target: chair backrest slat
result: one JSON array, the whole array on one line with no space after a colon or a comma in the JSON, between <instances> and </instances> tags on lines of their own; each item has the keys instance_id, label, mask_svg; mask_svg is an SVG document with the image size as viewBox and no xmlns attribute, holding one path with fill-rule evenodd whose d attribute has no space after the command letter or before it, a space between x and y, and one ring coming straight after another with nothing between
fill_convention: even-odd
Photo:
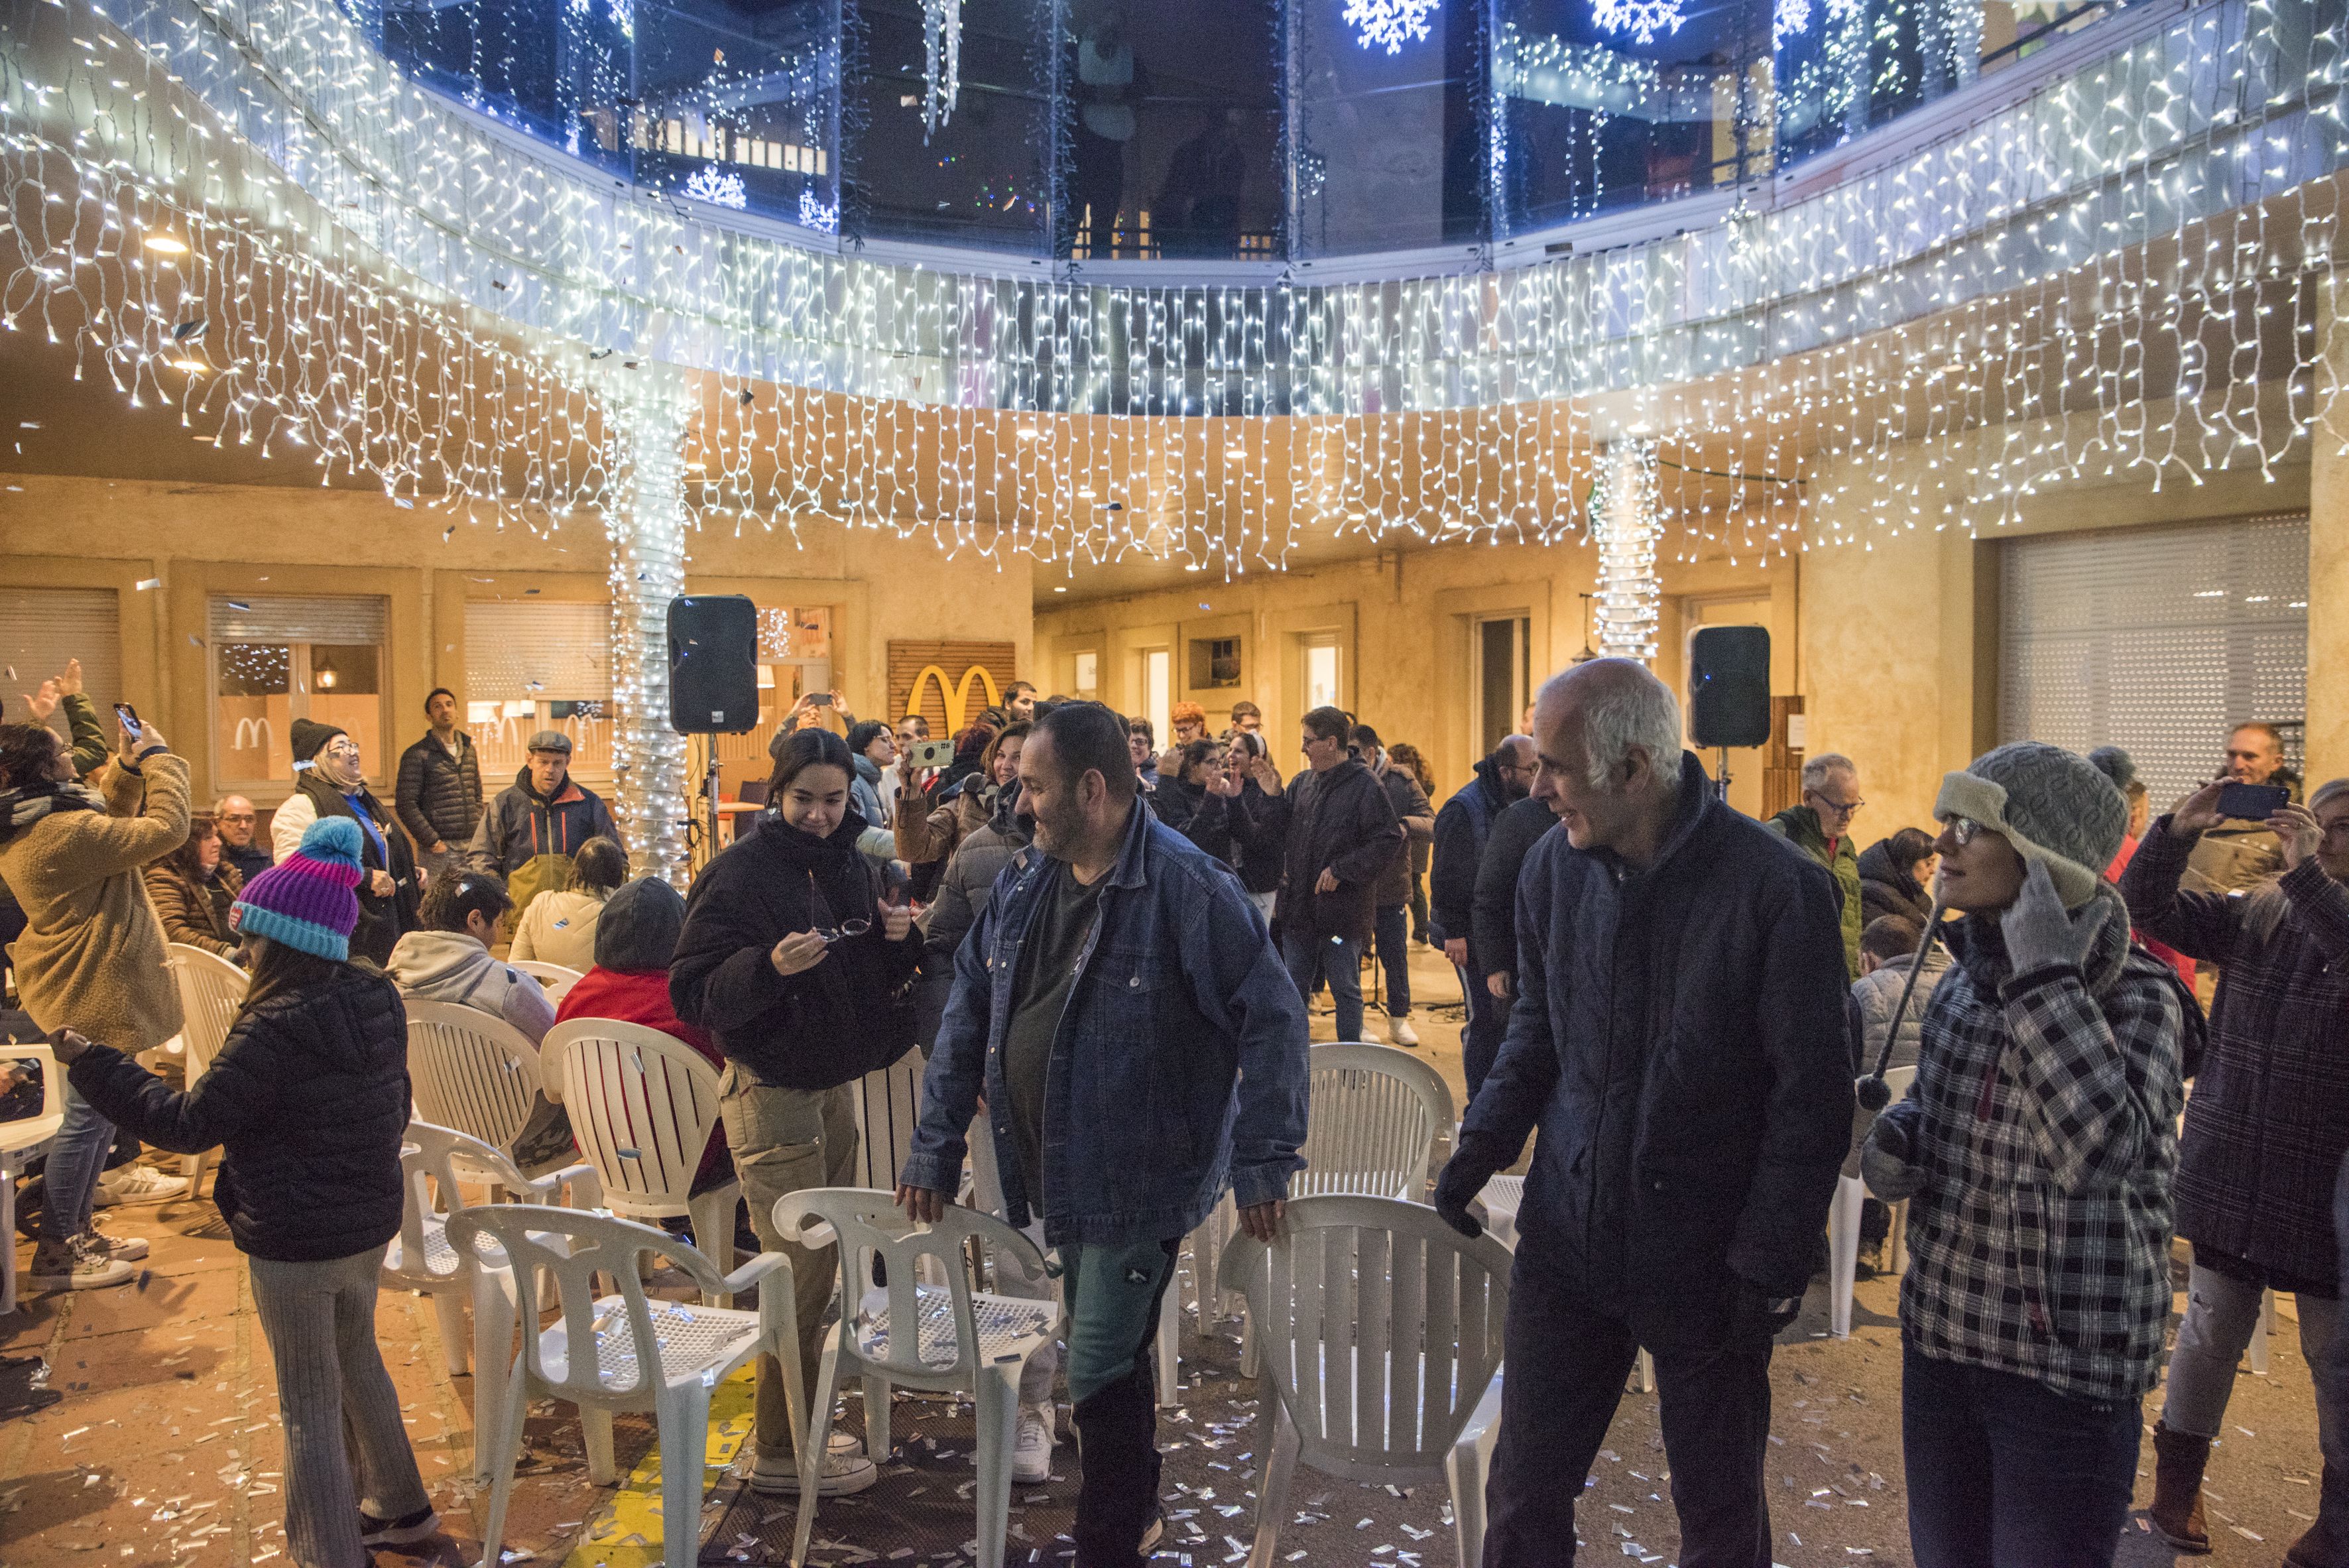
<instances>
[{"instance_id":1,"label":"chair backrest slat","mask_svg":"<svg viewBox=\"0 0 2349 1568\"><path fill-rule=\"evenodd\" d=\"M416 1102L425 1121L453 1128L498 1148L510 1148L526 1124L542 1088L538 1055L526 1037L501 1018L471 1006L409 998L405 1003L409 1024L409 1064Z\"/></svg>"},{"instance_id":2,"label":"chair backrest slat","mask_svg":"<svg viewBox=\"0 0 2349 1568\"><path fill-rule=\"evenodd\" d=\"M1291 1184L1298 1194L1353 1193L1421 1201L1423 1197L1431 1156L1439 1133L1452 1125L1452 1099L1447 1085L1431 1066L1400 1048L1373 1044L1336 1043L1310 1047L1309 1123L1303 1151L1307 1165Z\"/></svg>"},{"instance_id":3,"label":"chair backrest slat","mask_svg":"<svg viewBox=\"0 0 2349 1568\"><path fill-rule=\"evenodd\" d=\"M909 1152L919 1115L921 1087L926 1064L918 1051L909 1051L895 1062L864 1075L854 1087L854 1103L859 1136L858 1156L861 1185L876 1191L895 1191L897 1171Z\"/></svg>"},{"instance_id":4,"label":"chair backrest slat","mask_svg":"<svg viewBox=\"0 0 2349 1568\"><path fill-rule=\"evenodd\" d=\"M685 1212L701 1155L719 1120L718 1071L684 1042L649 1026L611 1019L576 1018L550 1029L543 1047L551 1072L559 1074L574 1137L604 1183L606 1203L620 1212L667 1215Z\"/></svg>"},{"instance_id":5,"label":"chair backrest slat","mask_svg":"<svg viewBox=\"0 0 2349 1568\"><path fill-rule=\"evenodd\" d=\"M185 1081L191 1086L202 1077L225 1041L246 994L249 980L244 971L225 958L187 944L168 944L166 955L182 1004Z\"/></svg>"}]
</instances>

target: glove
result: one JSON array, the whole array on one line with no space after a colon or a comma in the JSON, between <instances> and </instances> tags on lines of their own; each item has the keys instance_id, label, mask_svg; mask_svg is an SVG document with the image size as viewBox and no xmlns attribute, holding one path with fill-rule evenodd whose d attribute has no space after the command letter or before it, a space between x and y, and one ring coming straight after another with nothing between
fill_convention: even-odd
<instances>
[{"instance_id":1,"label":"glove","mask_svg":"<svg viewBox=\"0 0 2349 1568\"><path fill-rule=\"evenodd\" d=\"M2018 975L2054 966L2082 967L2100 929L2110 912L2102 897L2093 900L2075 913L2065 912L2044 861L2031 861L2017 901L2000 916L1999 925L2014 974Z\"/></svg>"},{"instance_id":2,"label":"glove","mask_svg":"<svg viewBox=\"0 0 2349 1568\"><path fill-rule=\"evenodd\" d=\"M1925 1169L1917 1158L1918 1133L1922 1108L1913 1099L1904 1099L1886 1109L1873 1122L1862 1149L1860 1165L1863 1182L1876 1197L1889 1203L1911 1198L1924 1185Z\"/></svg>"},{"instance_id":3,"label":"glove","mask_svg":"<svg viewBox=\"0 0 2349 1568\"><path fill-rule=\"evenodd\" d=\"M1502 1141L1488 1134L1462 1132L1455 1152L1438 1175L1433 1192L1433 1206L1441 1218L1461 1233L1473 1239L1484 1232L1483 1222L1470 1207L1494 1175L1514 1161L1515 1152L1499 1146Z\"/></svg>"},{"instance_id":4,"label":"glove","mask_svg":"<svg viewBox=\"0 0 2349 1568\"><path fill-rule=\"evenodd\" d=\"M1737 1282L1734 1312L1738 1324L1766 1332L1774 1337L1799 1315L1803 1299L1800 1294L1781 1297L1770 1290L1740 1277Z\"/></svg>"}]
</instances>

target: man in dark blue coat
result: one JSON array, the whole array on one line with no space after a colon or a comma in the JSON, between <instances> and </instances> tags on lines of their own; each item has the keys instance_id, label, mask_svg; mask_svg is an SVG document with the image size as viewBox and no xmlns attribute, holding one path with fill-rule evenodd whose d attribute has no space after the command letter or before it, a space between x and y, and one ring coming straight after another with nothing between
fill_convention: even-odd
<instances>
[{"instance_id":1,"label":"man in dark blue coat","mask_svg":"<svg viewBox=\"0 0 2349 1568\"><path fill-rule=\"evenodd\" d=\"M1684 1568L1767 1568L1772 1557L1764 1481L1772 1342L1796 1314L1848 1135L1854 1094L1843 1018L1844 965L1836 894L1827 872L1723 803L1696 758L1681 751L1681 713L1669 689L1635 661L1596 660L1550 680L1537 702L1535 797L1549 804L1563 830L1543 836L1527 858L1519 885L1516 997L1501 1054L1472 1106L1435 1198L1446 1220L1474 1234L1469 1202L1541 1130L1522 1203L1506 1331L1502 1423L1488 1493L1485 1568L1534 1568L1574 1561L1574 1505L1641 1346L1653 1354Z\"/></svg>"},{"instance_id":2,"label":"man in dark blue coat","mask_svg":"<svg viewBox=\"0 0 2349 1568\"><path fill-rule=\"evenodd\" d=\"M1473 907L1480 861L1495 819L1512 802L1525 799L1536 769L1534 742L1526 736L1510 735L1475 765L1472 780L1445 802L1433 821L1430 893L1433 934L1459 975L1468 1017L1463 1037L1464 1068L1469 1097L1473 1099L1497 1053L1506 1027L1506 1008L1486 988L1486 974L1513 967L1513 954L1487 966L1473 955Z\"/></svg>"}]
</instances>

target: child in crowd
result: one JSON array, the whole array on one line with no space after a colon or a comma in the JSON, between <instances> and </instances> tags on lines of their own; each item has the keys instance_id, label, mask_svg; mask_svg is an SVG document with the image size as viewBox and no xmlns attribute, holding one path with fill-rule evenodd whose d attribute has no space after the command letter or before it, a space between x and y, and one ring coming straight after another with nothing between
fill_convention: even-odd
<instances>
[{"instance_id":1,"label":"child in crowd","mask_svg":"<svg viewBox=\"0 0 2349 1568\"><path fill-rule=\"evenodd\" d=\"M367 1568L369 1546L422 1542L439 1530L376 1339L376 1293L386 1246L402 1222L401 1144L410 1106L404 1012L397 989L374 968L348 961L363 852L357 822L338 815L314 821L293 855L247 883L236 905L240 931L255 950L250 988L226 1041L203 1076L183 1093L173 1090L120 1051L60 1030L55 1051L76 1090L114 1121L168 1151L188 1154L223 1146L214 1196L238 1249L248 1255L255 1309L274 1357L286 1441L286 1552L295 1568Z\"/></svg>"}]
</instances>

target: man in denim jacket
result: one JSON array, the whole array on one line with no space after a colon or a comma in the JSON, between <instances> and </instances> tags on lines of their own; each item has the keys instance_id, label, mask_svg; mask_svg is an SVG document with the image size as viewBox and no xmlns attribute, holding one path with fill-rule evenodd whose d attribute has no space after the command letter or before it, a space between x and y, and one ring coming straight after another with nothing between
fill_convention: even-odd
<instances>
[{"instance_id":1,"label":"man in denim jacket","mask_svg":"<svg viewBox=\"0 0 2349 1568\"><path fill-rule=\"evenodd\" d=\"M916 1221L936 1221L958 1187L967 1130L983 1091L1010 1220L1057 1250L1069 1314L1067 1369L1082 1463L1074 1532L1077 1568L1130 1568L1161 1532L1151 1341L1179 1243L1231 1188L1247 1232L1268 1242L1277 1233L1308 1119L1308 1033L1304 1004L1271 945L1264 921L1229 871L1142 809L1123 722L1099 703L1071 703L1040 719L1019 759L1021 790L1035 817L1036 839L1000 874L987 909L957 952L953 989L928 1067L921 1122L900 1173L899 1202Z\"/></svg>"}]
</instances>

